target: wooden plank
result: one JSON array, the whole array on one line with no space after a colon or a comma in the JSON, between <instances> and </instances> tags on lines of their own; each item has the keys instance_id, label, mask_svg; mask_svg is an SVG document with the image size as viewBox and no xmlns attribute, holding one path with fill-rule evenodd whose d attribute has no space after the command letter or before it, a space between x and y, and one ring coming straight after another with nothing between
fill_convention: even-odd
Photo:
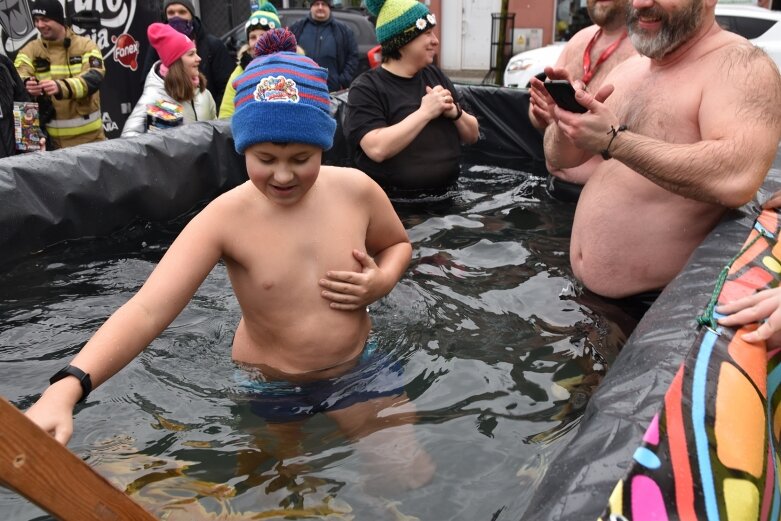
<instances>
[{"instance_id":1,"label":"wooden plank","mask_svg":"<svg viewBox=\"0 0 781 521\"><path fill-rule=\"evenodd\" d=\"M0 484L14 490L62 521L155 521L154 517L116 488L88 465L36 425L6 400L0 397Z\"/></svg>"}]
</instances>

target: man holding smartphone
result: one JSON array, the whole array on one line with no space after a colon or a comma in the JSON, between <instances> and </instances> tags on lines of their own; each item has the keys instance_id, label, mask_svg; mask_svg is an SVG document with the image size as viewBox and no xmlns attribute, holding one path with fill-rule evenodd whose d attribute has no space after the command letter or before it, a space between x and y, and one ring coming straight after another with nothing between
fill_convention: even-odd
<instances>
[{"instance_id":1,"label":"man holding smartphone","mask_svg":"<svg viewBox=\"0 0 781 521\"><path fill-rule=\"evenodd\" d=\"M629 37L640 55L626 60L613 69L599 90L588 92L578 87L575 100L589 110L581 115L555 107L553 122L545 132L545 156L555 168L572 168L599 154L603 158L584 187L575 214L570 252L573 272L589 290L606 297L622 298L659 291L679 272L694 249L714 227L728 208L737 208L750 201L763 182L776 153L781 135L781 75L766 54L738 35L722 30L715 20L715 0L634 0L628 16ZM570 79L564 69L546 71L552 79Z\"/></svg>"},{"instance_id":2,"label":"man holding smartphone","mask_svg":"<svg viewBox=\"0 0 781 521\"><path fill-rule=\"evenodd\" d=\"M571 80L581 80L592 92L599 88L610 71L617 65L626 59L637 54L627 35L626 16L630 4L629 0L587 0L587 11L594 24L577 32L564 47L554 67L566 69ZM532 125L542 131L553 121L553 112L554 102L538 78L533 78L531 82L529 116ZM557 170L548 165L549 170L554 178L582 186L601 159L597 157L591 161L572 169Z\"/></svg>"}]
</instances>

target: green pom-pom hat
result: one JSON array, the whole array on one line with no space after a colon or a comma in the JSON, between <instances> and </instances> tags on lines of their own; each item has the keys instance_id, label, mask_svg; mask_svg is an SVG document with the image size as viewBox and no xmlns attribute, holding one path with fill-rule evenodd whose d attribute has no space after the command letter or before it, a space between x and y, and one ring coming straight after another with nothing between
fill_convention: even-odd
<instances>
[{"instance_id":1,"label":"green pom-pom hat","mask_svg":"<svg viewBox=\"0 0 781 521\"><path fill-rule=\"evenodd\" d=\"M377 18L376 27L376 35L384 53L394 51L399 49L432 27L436 26L436 19L426 5L416 0L366 0L366 8Z\"/></svg>"},{"instance_id":2,"label":"green pom-pom hat","mask_svg":"<svg viewBox=\"0 0 781 521\"><path fill-rule=\"evenodd\" d=\"M245 25L245 30L248 39L250 32L256 29L263 29L267 31L278 28L282 28L281 22L278 16L278 13L274 5L269 2L265 1L259 5L259 9L252 13Z\"/></svg>"}]
</instances>

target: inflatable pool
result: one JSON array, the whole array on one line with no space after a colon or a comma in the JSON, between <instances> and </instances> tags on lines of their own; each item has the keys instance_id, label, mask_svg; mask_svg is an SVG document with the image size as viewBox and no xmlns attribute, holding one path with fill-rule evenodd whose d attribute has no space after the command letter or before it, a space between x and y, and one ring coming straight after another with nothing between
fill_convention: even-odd
<instances>
[{"instance_id":1,"label":"inflatable pool","mask_svg":"<svg viewBox=\"0 0 781 521\"><path fill-rule=\"evenodd\" d=\"M668 519L731 519L736 511L756 513L753 519L778 519L781 506L777 476L777 448L781 421L775 411L779 401L778 353L765 353L732 341L732 332L718 330L706 318L698 322L714 293L721 270L737 255L721 294L726 295L777 283L774 243L780 229L774 212L764 214L759 226L767 232L740 254L756 233L757 204L730 213L696 251L685 269L667 288L635 330L590 401L575 430L566 432L568 442L556 444L540 475L534 478L530 499L512 509L496 508L492 519ZM0 161L0 265L9 267L55 245L92 237L104 237L137 223L166 222L185 214L247 178L242 159L233 153L229 127L223 121L190 125L163 137L153 135ZM540 136L530 127L506 123L524 121L529 99L524 91L486 87L459 87L480 119L482 136L479 145L464 151L469 163L540 171L542 157ZM325 161L342 164L348 155L340 135ZM763 190L772 191L781 184L781 159L777 159ZM453 260L433 255L429 266L445 265L444 273L455 273L459 266ZM333 102L336 115L343 117L344 99L336 97ZM490 434L494 426L487 420L478 430ZM442 230L456 225L444 222ZM167 174L187 171L187 176Z\"/></svg>"}]
</instances>

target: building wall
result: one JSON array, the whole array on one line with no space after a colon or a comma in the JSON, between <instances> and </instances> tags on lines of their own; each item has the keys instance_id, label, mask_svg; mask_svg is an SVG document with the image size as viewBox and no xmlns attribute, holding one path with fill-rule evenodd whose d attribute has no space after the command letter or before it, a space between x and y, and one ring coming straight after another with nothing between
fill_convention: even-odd
<instances>
[{"instance_id":1,"label":"building wall","mask_svg":"<svg viewBox=\"0 0 781 521\"><path fill-rule=\"evenodd\" d=\"M420 0L429 5L430 10L437 15L438 21L437 33L440 40L439 64L443 69L454 70L462 69L463 33L463 5L468 2L479 2L483 0L426 0ZM552 43L554 35L555 11L556 0L509 0L508 12L515 13L514 26L518 28L539 28L543 29L542 46ZM485 37L485 63L482 69L486 70L490 68L489 56L490 34Z\"/></svg>"},{"instance_id":2,"label":"building wall","mask_svg":"<svg viewBox=\"0 0 781 521\"><path fill-rule=\"evenodd\" d=\"M543 29L543 39L542 44L547 45L553 42L555 18L555 0L509 0L508 12L515 13L515 27L522 28L531 28L538 27Z\"/></svg>"}]
</instances>

